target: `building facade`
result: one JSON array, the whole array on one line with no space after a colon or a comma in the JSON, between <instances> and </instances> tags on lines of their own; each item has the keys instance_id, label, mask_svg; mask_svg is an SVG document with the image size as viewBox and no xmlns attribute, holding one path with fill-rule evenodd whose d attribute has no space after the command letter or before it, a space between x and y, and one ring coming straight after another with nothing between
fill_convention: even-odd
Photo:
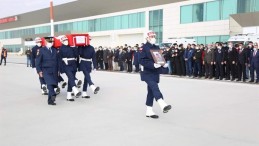
<instances>
[{"instance_id":1,"label":"building facade","mask_svg":"<svg viewBox=\"0 0 259 146\"><path fill-rule=\"evenodd\" d=\"M149 30L156 31L158 44L169 38L194 38L197 43L207 44L219 41L227 41L230 36L239 33L243 33L247 32L252 33L259 33L259 22L253 23L241 24L237 18L243 18L242 14L256 15L259 11L259 0L189 0L177 2L169 3L147 7L133 9L90 16L66 20L54 21L55 35L74 33L89 33L92 39L91 44L96 47L101 46L113 47L127 44L131 46L145 42L145 38L144 34ZM50 24L46 18L45 24L41 22L31 23L34 25L18 26L6 26L6 24L3 30L0 23L0 43L11 52L16 52L23 48L37 36L46 36L50 35ZM32 12L20 15L24 16L40 13L40 9L39 12ZM21 16L17 21L24 21ZM59 7L66 7L64 5Z\"/></svg>"}]
</instances>

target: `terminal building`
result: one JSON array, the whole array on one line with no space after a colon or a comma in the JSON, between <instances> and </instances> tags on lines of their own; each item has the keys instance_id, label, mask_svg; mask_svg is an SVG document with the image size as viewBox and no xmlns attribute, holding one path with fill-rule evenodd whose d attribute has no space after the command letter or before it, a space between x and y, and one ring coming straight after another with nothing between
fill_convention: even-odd
<instances>
[{"instance_id":1,"label":"terminal building","mask_svg":"<svg viewBox=\"0 0 259 146\"><path fill-rule=\"evenodd\" d=\"M227 41L229 37L236 34L249 33L259 33L259 0L123 0L95 0L90 2L85 0L76 0L65 4L54 6L54 23L55 37L62 34L79 33L89 33L92 39L91 44L96 47L100 46L113 47L127 44L131 46L145 42L145 38L144 34L149 30L153 30L157 35L157 41L160 43L169 38L194 38L198 44L205 44L214 43L218 41ZM13 16L8 16L5 18L0 18L0 43L11 52L18 52L20 49L30 45L28 42L32 41L35 37L49 36L51 32L49 8L47 8Z\"/></svg>"}]
</instances>

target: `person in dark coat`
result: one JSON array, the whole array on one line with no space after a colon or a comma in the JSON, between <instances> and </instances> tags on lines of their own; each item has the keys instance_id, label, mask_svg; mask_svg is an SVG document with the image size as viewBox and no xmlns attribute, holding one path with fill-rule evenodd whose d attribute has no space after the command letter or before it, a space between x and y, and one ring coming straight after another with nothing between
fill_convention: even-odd
<instances>
[{"instance_id":1,"label":"person in dark coat","mask_svg":"<svg viewBox=\"0 0 259 146\"><path fill-rule=\"evenodd\" d=\"M132 66L133 58L133 52L134 52L131 46L129 46L127 54L127 59L126 60L128 68L127 67L127 72L131 73L132 72L133 64Z\"/></svg>"},{"instance_id":2,"label":"person in dark coat","mask_svg":"<svg viewBox=\"0 0 259 146\"><path fill-rule=\"evenodd\" d=\"M53 46L52 48L54 39L53 37L45 37L46 42L46 46L39 50L39 52L37 55L36 64L36 68L38 73L40 77L43 77L47 85L48 91L48 104L51 105L56 105L55 100L56 96L56 92L53 90L56 88L58 88L58 81L59 63L59 59L57 51Z\"/></svg>"},{"instance_id":3,"label":"person in dark coat","mask_svg":"<svg viewBox=\"0 0 259 146\"><path fill-rule=\"evenodd\" d=\"M28 47L26 51L25 52L27 59L27 67L31 66L29 67L33 66L31 64L31 53L32 53L30 48Z\"/></svg>"},{"instance_id":4,"label":"person in dark coat","mask_svg":"<svg viewBox=\"0 0 259 146\"><path fill-rule=\"evenodd\" d=\"M135 67L135 72L139 72L140 68L139 63L139 57L140 51L139 53L139 48L135 47L134 48L133 57L134 55L133 60L133 64Z\"/></svg>"},{"instance_id":5,"label":"person in dark coat","mask_svg":"<svg viewBox=\"0 0 259 146\"><path fill-rule=\"evenodd\" d=\"M109 71L113 71L113 61L114 53L112 49L111 48L110 46L108 49L109 50L108 53L107 58L108 56L108 69Z\"/></svg>"},{"instance_id":6,"label":"person in dark coat","mask_svg":"<svg viewBox=\"0 0 259 146\"><path fill-rule=\"evenodd\" d=\"M146 117L154 118L158 118L160 117L153 112L153 103L154 99L157 101L160 106L160 107L164 113L166 113L171 109L171 105L167 105L163 99L163 96L158 86L159 80L159 74L161 73L163 69L168 67L168 64L164 64L163 66L160 64L155 63L150 51L151 49L156 50L160 50L158 46L155 45L156 41L155 37L155 33L151 31L150 30L147 34L147 42L148 43L144 44L142 52L140 54L140 63L143 67L140 76L141 76L141 80L146 82L148 91L146 102L147 109L146 113Z\"/></svg>"},{"instance_id":7,"label":"person in dark coat","mask_svg":"<svg viewBox=\"0 0 259 146\"><path fill-rule=\"evenodd\" d=\"M104 69L103 62L103 49L101 45L98 49L98 51L96 53L96 57L98 66L97 69L99 69L103 70Z\"/></svg>"},{"instance_id":8,"label":"person in dark coat","mask_svg":"<svg viewBox=\"0 0 259 146\"><path fill-rule=\"evenodd\" d=\"M205 79L207 78L212 79L213 77L213 65L215 60L214 51L212 48L213 47L212 45L208 45L207 49L205 51L204 59L203 63L205 66Z\"/></svg>"},{"instance_id":9,"label":"person in dark coat","mask_svg":"<svg viewBox=\"0 0 259 146\"><path fill-rule=\"evenodd\" d=\"M118 69L119 67L119 50L120 50L118 45L114 51L114 70L116 71L120 70Z\"/></svg>"},{"instance_id":10,"label":"person in dark coat","mask_svg":"<svg viewBox=\"0 0 259 146\"><path fill-rule=\"evenodd\" d=\"M202 57L202 52L199 45L197 45L195 49L193 57L194 63L194 77L201 77L202 75L202 71L201 73L202 69L201 71Z\"/></svg>"},{"instance_id":11,"label":"person in dark coat","mask_svg":"<svg viewBox=\"0 0 259 146\"><path fill-rule=\"evenodd\" d=\"M222 44L220 43L218 43L218 46L216 50L215 51L215 60L216 70L215 79L217 79L222 80L224 76L223 73L224 58L223 54L224 54L222 47Z\"/></svg>"},{"instance_id":12,"label":"person in dark coat","mask_svg":"<svg viewBox=\"0 0 259 146\"><path fill-rule=\"evenodd\" d=\"M94 71L96 71L97 66L96 55L94 47L90 45L85 45L87 46L82 46L78 47L79 51L80 61L79 67L79 71L82 71L84 75L84 82L83 87L82 98L89 98L91 97L87 95L87 87L89 86L94 93L95 94L97 94L100 89L100 87L94 85L94 84L91 78L90 74L92 71L92 64L94 68Z\"/></svg>"},{"instance_id":13,"label":"person in dark coat","mask_svg":"<svg viewBox=\"0 0 259 146\"><path fill-rule=\"evenodd\" d=\"M179 51L178 55L179 53L180 64L180 68L181 72L180 76L183 76L181 75L185 76L186 74L185 65L184 54L185 50L182 43L181 45L180 43L179 47Z\"/></svg>"},{"instance_id":14,"label":"person in dark coat","mask_svg":"<svg viewBox=\"0 0 259 146\"><path fill-rule=\"evenodd\" d=\"M253 76L255 76L254 72L256 71L256 83L258 83L259 81L259 54L258 47L258 43L254 43L253 48L253 49L250 53L250 70L251 80L248 82L254 82L255 77Z\"/></svg>"},{"instance_id":15,"label":"person in dark coat","mask_svg":"<svg viewBox=\"0 0 259 146\"><path fill-rule=\"evenodd\" d=\"M237 64L238 76L238 80L236 81L241 81L241 78L243 78L243 82L246 82L246 67L248 63L247 53L242 43L239 43L239 47L238 60Z\"/></svg>"},{"instance_id":16,"label":"person in dark coat","mask_svg":"<svg viewBox=\"0 0 259 146\"><path fill-rule=\"evenodd\" d=\"M1 56L1 60L0 64L1 66L3 59L4 61L4 65L6 66L7 53L7 49L2 47Z\"/></svg>"},{"instance_id":17,"label":"person in dark coat","mask_svg":"<svg viewBox=\"0 0 259 146\"><path fill-rule=\"evenodd\" d=\"M126 51L122 49L124 48L121 46L119 50L119 55L118 59L119 63L120 71L124 71L125 70L126 56Z\"/></svg>"},{"instance_id":18,"label":"person in dark coat","mask_svg":"<svg viewBox=\"0 0 259 146\"><path fill-rule=\"evenodd\" d=\"M235 47L234 48L232 43L229 43L228 47L228 51L226 52L228 52L226 65L226 80L230 80L230 74L231 76L231 81L234 81L236 77L237 72L236 71L236 66L238 59L238 53Z\"/></svg>"},{"instance_id":19,"label":"person in dark coat","mask_svg":"<svg viewBox=\"0 0 259 146\"><path fill-rule=\"evenodd\" d=\"M108 70L108 55L109 51L108 48L104 48L103 53L103 60L105 67L104 65L105 68L103 69Z\"/></svg>"},{"instance_id":20,"label":"person in dark coat","mask_svg":"<svg viewBox=\"0 0 259 146\"><path fill-rule=\"evenodd\" d=\"M192 76L193 72L193 59L194 49L196 45L194 44L192 44L192 47L189 43L187 47L187 48L184 53L185 62L186 66L186 76L187 74L190 78Z\"/></svg>"}]
</instances>

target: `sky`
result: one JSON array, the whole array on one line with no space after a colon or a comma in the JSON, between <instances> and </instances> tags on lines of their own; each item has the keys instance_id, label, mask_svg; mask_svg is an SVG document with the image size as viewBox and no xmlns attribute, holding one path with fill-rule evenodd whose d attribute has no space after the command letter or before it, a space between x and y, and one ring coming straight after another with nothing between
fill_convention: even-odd
<instances>
[{"instance_id":1,"label":"sky","mask_svg":"<svg viewBox=\"0 0 259 146\"><path fill-rule=\"evenodd\" d=\"M0 0L0 18L4 18L6 17L13 16L21 14L28 12L37 10L49 7L50 3L50 0ZM77 1L75 0L53 0L54 7L56 5L57 5L66 3L74 1Z\"/></svg>"}]
</instances>

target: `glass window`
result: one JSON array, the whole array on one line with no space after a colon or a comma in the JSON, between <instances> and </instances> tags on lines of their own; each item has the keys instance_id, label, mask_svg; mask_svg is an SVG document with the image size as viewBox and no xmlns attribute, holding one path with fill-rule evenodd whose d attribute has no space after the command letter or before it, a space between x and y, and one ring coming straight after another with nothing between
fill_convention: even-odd
<instances>
[{"instance_id":1,"label":"glass window","mask_svg":"<svg viewBox=\"0 0 259 146\"><path fill-rule=\"evenodd\" d=\"M254 4L255 2L254 7L254 11L259 11L259 0L253 0L255 1Z\"/></svg>"},{"instance_id":2,"label":"glass window","mask_svg":"<svg viewBox=\"0 0 259 146\"><path fill-rule=\"evenodd\" d=\"M180 9L180 14L181 12L180 16L180 20L181 24L187 23L191 23L192 21L192 5L188 5L186 6L182 6Z\"/></svg>"},{"instance_id":3,"label":"glass window","mask_svg":"<svg viewBox=\"0 0 259 146\"><path fill-rule=\"evenodd\" d=\"M202 2L201 4L197 4L193 5L193 9L192 14L193 18L192 16L193 19L193 22L202 22L203 20L204 9L204 5Z\"/></svg>"},{"instance_id":4,"label":"glass window","mask_svg":"<svg viewBox=\"0 0 259 146\"><path fill-rule=\"evenodd\" d=\"M206 44L215 44L215 43L220 41L220 36L207 36L206 39Z\"/></svg>"},{"instance_id":5,"label":"glass window","mask_svg":"<svg viewBox=\"0 0 259 146\"><path fill-rule=\"evenodd\" d=\"M128 23L129 25L129 20L128 15L123 15L121 16L122 18L121 24L123 25L121 25L122 29L127 29L129 27Z\"/></svg>"},{"instance_id":6,"label":"glass window","mask_svg":"<svg viewBox=\"0 0 259 146\"><path fill-rule=\"evenodd\" d=\"M221 19L226 20L224 19L229 19L229 15L234 14L238 13L237 12L237 0L222 0L222 14Z\"/></svg>"},{"instance_id":7,"label":"glass window","mask_svg":"<svg viewBox=\"0 0 259 146\"><path fill-rule=\"evenodd\" d=\"M145 13L143 11L140 15L139 20L140 18L139 23L140 21L140 27L145 27Z\"/></svg>"},{"instance_id":8,"label":"glass window","mask_svg":"<svg viewBox=\"0 0 259 146\"><path fill-rule=\"evenodd\" d=\"M206 10L204 14L206 14L206 21L220 20L220 10L219 5L220 7L220 2L218 1L214 1L206 3Z\"/></svg>"},{"instance_id":9,"label":"glass window","mask_svg":"<svg viewBox=\"0 0 259 146\"><path fill-rule=\"evenodd\" d=\"M237 12L239 13L243 13L252 12L253 5L252 4L252 0L237 0Z\"/></svg>"},{"instance_id":10,"label":"glass window","mask_svg":"<svg viewBox=\"0 0 259 146\"><path fill-rule=\"evenodd\" d=\"M114 29L116 30L121 29L121 17L119 16L115 16L114 19Z\"/></svg>"},{"instance_id":11,"label":"glass window","mask_svg":"<svg viewBox=\"0 0 259 146\"><path fill-rule=\"evenodd\" d=\"M220 42L227 42L230 37L229 35L224 35L220 36Z\"/></svg>"},{"instance_id":12,"label":"glass window","mask_svg":"<svg viewBox=\"0 0 259 146\"><path fill-rule=\"evenodd\" d=\"M94 20L89 20L88 23L88 28L89 32L94 32L95 30L95 25Z\"/></svg>"},{"instance_id":13,"label":"glass window","mask_svg":"<svg viewBox=\"0 0 259 146\"><path fill-rule=\"evenodd\" d=\"M206 38L203 36L198 36L200 37L196 37L196 40L197 44L206 44Z\"/></svg>"}]
</instances>

